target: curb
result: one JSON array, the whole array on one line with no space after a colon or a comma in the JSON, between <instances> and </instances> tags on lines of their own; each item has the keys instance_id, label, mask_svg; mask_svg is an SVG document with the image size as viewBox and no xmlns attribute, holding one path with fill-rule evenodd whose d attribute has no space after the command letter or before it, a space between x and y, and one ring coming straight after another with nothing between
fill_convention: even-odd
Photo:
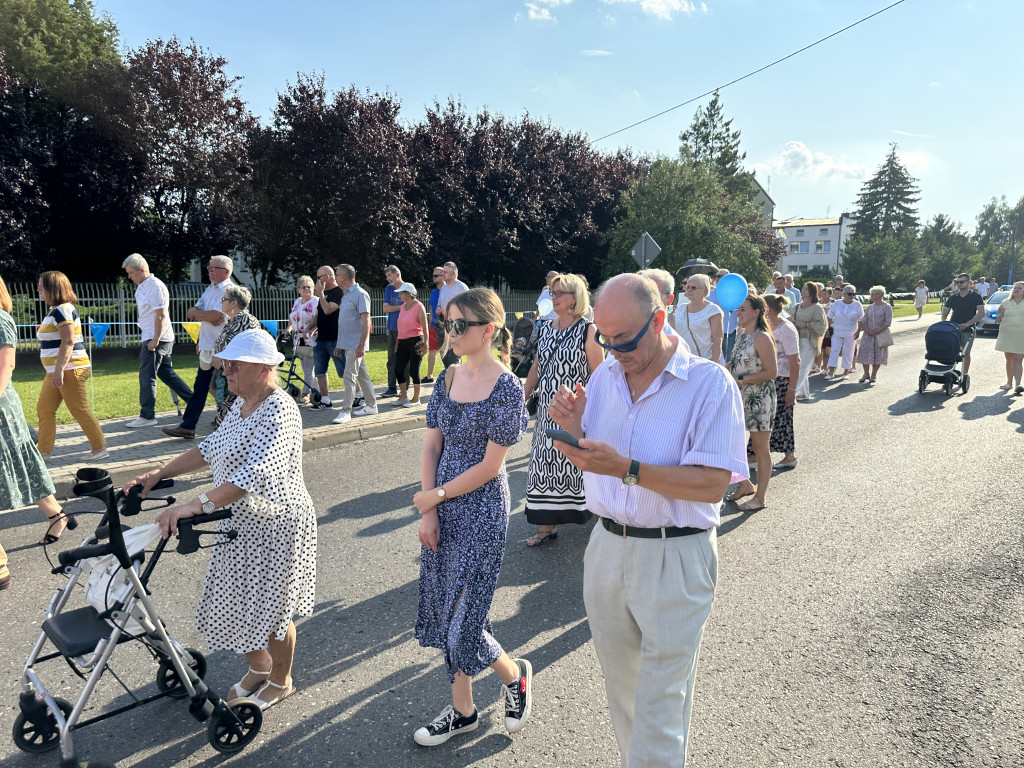
<instances>
[{"instance_id":1,"label":"curb","mask_svg":"<svg viewBox=\"0 0 1024 768\"><path fill-rule=\"evenodd\" d=\"M426 414L410 415L364 425L355 424L342 427L331 425L305 429L303 435L303 452L320 449L377 437L381 437L426 427ZM160 460L148 459L143 461L104 462L102 467L108 470L115 487L122 486L143 472L150 470ZM74 498L73 490L76 480L73 468L62 468L50 473L58 499L63 500ZM179 476L178 480L188 480L210 476L209 468L192 473Z\"/></svg>"}]
</instances>

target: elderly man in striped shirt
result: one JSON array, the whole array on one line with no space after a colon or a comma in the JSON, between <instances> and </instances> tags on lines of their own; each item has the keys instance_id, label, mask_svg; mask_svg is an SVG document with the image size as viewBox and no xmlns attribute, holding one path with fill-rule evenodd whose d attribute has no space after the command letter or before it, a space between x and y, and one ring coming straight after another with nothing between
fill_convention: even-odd
<instances>
[{"instance_id":1,"label":"elderly man in striped shirt","mask_svg":"<svg viewBox=\"0 0 1024 768\"><path fill-rule=\"evenodd\" d=\"M560 441L555 444L583 473L588 508L600 517L585 553L584 600L596 650L601 664L622 767L684 766L699 646L712 605L717 579L716 530L724 492L730 483L747 475L743 410L737 386L721 365L691 355L678 339L662 333L667 316L654 281L639 275L620 275L605 282L596 297L594 313L598 341L611 356L574 393L563 387L552 402L548 413L558 425L580 439L578 449Z\"/></svg>"}]
</instances>

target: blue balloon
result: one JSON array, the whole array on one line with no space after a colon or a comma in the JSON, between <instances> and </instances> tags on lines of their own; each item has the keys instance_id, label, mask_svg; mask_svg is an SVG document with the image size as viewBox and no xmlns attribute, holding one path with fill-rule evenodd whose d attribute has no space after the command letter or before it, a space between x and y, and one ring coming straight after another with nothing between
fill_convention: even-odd
<instances>
[{"instance_id":1,"label":"blue balloon","mask_svg":"<svg viewBox=\"0 0 1024 768\"><path fill-rule=\"evenodd\" d=\"M741 274L729 273L722 277L718 282L715 288L717 302L723 310L730 312L738 308L748 296L749 288L746 280Z\"/></svg>"}]
</instances>

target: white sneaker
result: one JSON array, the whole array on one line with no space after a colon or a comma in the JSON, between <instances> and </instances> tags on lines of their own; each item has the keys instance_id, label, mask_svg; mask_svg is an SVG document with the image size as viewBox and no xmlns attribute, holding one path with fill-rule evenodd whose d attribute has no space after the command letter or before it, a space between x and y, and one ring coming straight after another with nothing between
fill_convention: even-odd
<instances>
[{"instance_id":1,"label":"white sneaker","mask_svg":"<svg viewBox=\"0 0 1024 768\"><path fill-rule=\"evenodd\" d=\"M94 453L90 453L89 458L92 460L103 460L109 458L109 450L105 447L99 451Z\"/></svg>"},{"instance_id":2,"label":"white sneaker","mask_svg":"<svg viewBox=\"0 0 1024 768\"><path fill-rule=\"evenodd\" d=\"M352 416L363 416L374 415L378 414L378 408L375 406L364 406L352 412Z\"/></svg>"},{"instance_id":3,"label":"white sneaker","mask_svg":"<svg viewBox=\"0 0 1024 768\"><path fill-rule=\"evenodd\" d=\"M346 423L350 421L352 417L352 413L350 411L342 410L338 414L332 421L332 423L337 424L341 424Z\"/></svg>"},{"instance_id":4,"label":"white sneaker","mask_svg":"<svg viewBox=\"0 0 1024 768\"><path fill-rule=\"evenodd\" d=\"M128 422L124 425L129 428L135 428L157 426L159 422L155 419L147 419L140 417Z\"/></svg>"},{"instance_id":5,"label":"white sneaker","mask_svg":"<svg viewBox=\"0 0 1024 768\"><path fill-rule=\"evenodd\" d=\"M403 403L402 407L407 408L413 408L418 406L422 403L419 401L408 401Z\"/></svg>"},{"instance_id":6,"label":"white sneaker","mask_svg":"<svg viewBox=\"0 0 1024 768\"><path fill-rule=\"evenodd\" d=\"M409 401L406 399L398 399L391 404L395 407L406 407Z\"/></svg>"}]
</instances>

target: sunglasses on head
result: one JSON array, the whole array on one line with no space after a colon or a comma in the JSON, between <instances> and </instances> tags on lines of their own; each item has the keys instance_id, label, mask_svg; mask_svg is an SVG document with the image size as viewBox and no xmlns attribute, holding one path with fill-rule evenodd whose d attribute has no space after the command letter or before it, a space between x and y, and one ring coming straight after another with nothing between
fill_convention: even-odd
<instances>
[{"instance_id":1,"label":"sunglasses on head","mask_svg":"<svg viewBox=\"0 0 1024 768\"><path fill-rule=\"evenodd\" d=\"M610 351L622 353L628 353L634 351L638 346L640 341L646 333L657 312L656 310L650 317L638 334L634 338L629 341L616 344L609 342L598 329L595 334L595 339L600 346L605 349Z\"/></svg>"},{"instance_id":2,"label":"sunglasses on head","mask_svg":"<svg viewBox=\"0 0 1024 768\"><path fill-rule=\"evenodd\" d=\"M470 326L484 326L489 324L487 322L479 321L473 321L460 318L458 319L445 321L444 326L447 333L455 335L464 335Z\"/></svg>"}]
</instances>

